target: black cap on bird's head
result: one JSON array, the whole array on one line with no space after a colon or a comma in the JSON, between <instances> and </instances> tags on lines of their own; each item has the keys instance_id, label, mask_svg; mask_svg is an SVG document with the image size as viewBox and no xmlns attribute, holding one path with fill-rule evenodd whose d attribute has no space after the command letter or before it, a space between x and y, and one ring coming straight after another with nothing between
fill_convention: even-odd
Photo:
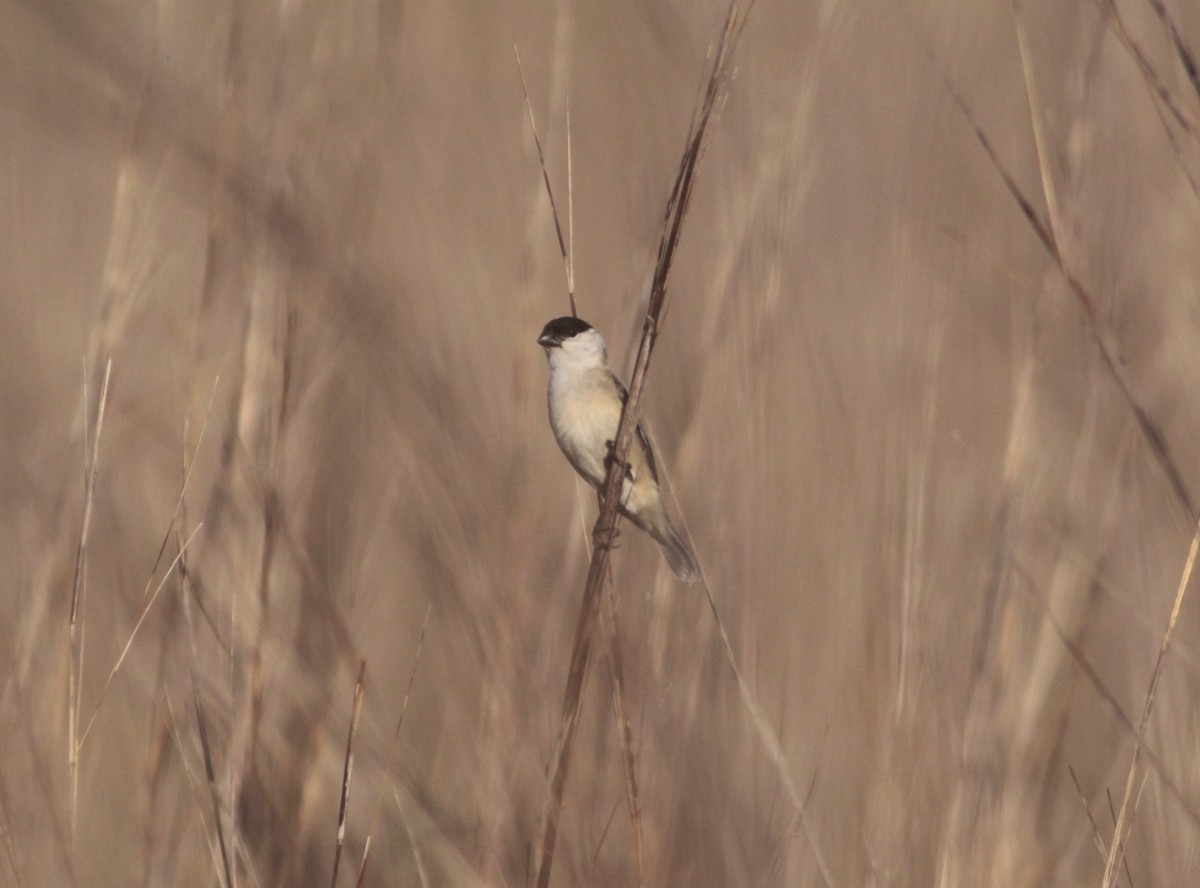
<instances>
[{"instance_id":1,"label":"black cap on bird's head","mask_svg":"<svg viewBox=\"0 0 1200 888\"><path fill-rule=\"evenodd\" d=\"M560 317L547 323L537 341L539 345L548 348L561 347L564 341L592 329L591 325L577 317Z\"/></svg>"}]
</instances>

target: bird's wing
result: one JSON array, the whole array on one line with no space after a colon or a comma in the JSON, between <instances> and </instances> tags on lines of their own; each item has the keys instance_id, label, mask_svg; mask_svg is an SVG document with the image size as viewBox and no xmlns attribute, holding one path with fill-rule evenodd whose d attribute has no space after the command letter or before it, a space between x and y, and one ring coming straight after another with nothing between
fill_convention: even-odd
<instances>
[{"instance_id":1,"label":"bird's wing","mask_svg":"<svg viewBox=\"0 0 1200 888\"><path fill-rule=\"evenodd\" d=\"M658 482L657 468L654 453L649 439L642 425L638 423L635 431L644 451L646 464L654 481ZM623 407L628 399L628 391L621 381L609 370L610 378L620 398Z\"/></svg>"}]
</instances>

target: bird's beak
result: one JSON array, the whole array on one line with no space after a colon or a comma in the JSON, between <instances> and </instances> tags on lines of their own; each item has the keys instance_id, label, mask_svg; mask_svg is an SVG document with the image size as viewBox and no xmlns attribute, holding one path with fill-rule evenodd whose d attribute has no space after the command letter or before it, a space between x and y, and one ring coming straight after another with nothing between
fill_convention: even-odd
<instances>
[{"instance_id":1,"label":"bird's beak","mask_svg":"<svg viewBox=\"0 0 1200 888\"><path fill-rule=\"evenodd\" d=\"M561 342L551 334L543 333L537 340L538 344L546 348L557 347L561 347Z\"/></svg>"}]
</instances>

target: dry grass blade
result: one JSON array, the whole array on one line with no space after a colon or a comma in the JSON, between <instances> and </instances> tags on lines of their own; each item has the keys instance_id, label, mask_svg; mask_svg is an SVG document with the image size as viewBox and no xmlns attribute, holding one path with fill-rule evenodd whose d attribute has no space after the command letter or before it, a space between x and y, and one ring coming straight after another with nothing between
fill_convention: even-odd
<instances>
[{"instance_id":1,"label":"dry grass blade","mask_svg":"<svg viewBox=\"0 0 1200 888\"><path fill-rule=\"evenodd\" d=\"M106 408L112 364L111 357L106 363L97 413L95 434L91 441L91 453L87 452L88 445L87 414L88 410L85 373L84 390L85 486L84 513L76 561L71 604L70 618L73 626L76 619L85 583L86 550L94 497L99 445Z\"/></svg>"},{"instance_id":2,"label":"dry grass blade","mask_svg":"<svg viewBox=\"0 0 1200 888\"><path fill-rule=\"evenodd\" d=\"M1048 602L1036 593L1033 579L1019 563L1013 566L1014 573L1022 582L1013 588L1025 589L1042 607L1047 623L1071 656L1076 665L1125 730L1136 738L1136 727L1116 696L1105 684L1078 644L1068 635L1050 610ZM1171 777L1162 758L1154 749L1143 742L1142 751L1169 793L1174 797L1193 824L1200 827L1200 812Z\"/></svg>"},{"instance_id":3,"label":"dry grass blade","mask_svg":"<svg viewBox=\"0 0 1200 888\"><path fill-rule=\"evenodd\" d=\"M557 237L564 264L568 288L568 295L572 316L578 316L574 292L573 264L572 259L574 245L564 238L539 136L537 130L526 82L517 47L514 44L514 51L532 134L534 139L540 166L550 204ZM569 226L573 233L573 212L570 179L571 172L570 157L569 118L568 119L568 203Z\"/></svg>"},{"instance_id":4,"label":"dry grass blade","mask_svg":"<svg viewBox=\"0 0 1200 888\"><path fill-rule=\"evenodd\" d=\"M1073 767L1069 765L1068 771L1092 831L1094 843L1102 859L1107 859L1108 853L1107 847L1102 834L1090 810L1090 806ZM1133 881L1127 860L1123 863L1127 880L1132 888ZM1109 796L1109 806L1115 823L1116 815L1112 809L1111 796Z\"/></svg>"},{"instance_id":5,"label":"dry grass blade","mask_svg":"<svg viewBox=\"0 0 1200 888\"><path fill-rule=\"evenodd\" d=\"M206 775L226 888L233 888L234 882L227 843L221 818L221 809L206 718L197 673L198 656L196 646L194 624L191 609L191 596L188 589L188 572L182 558L186 550L182 547L175 561L181 565L182 592L183 606L191 656L189 664L193 697L193 705L196 716Z\"/></svg>"},{"instance_id":6,"label":"dry grass blade","mask_svg":"<svg viewBox=\"0 0 1200 888\"><path fill-rule=\"evenodd\" d=\"M574 233L573 190L573 164L571 130L570 105L568 100L566 111L566 145L567 179L568 225L567 240L568 254L566 260L566 268L569 300L574 317L576 310L576 305L574 295L574 268L573 255Z\"/></svg>"},{"instance_id":7,"label":"dry grass blade","mask_svg":"<svg viewBox=\"0 0 1200 888\"><path fill-rule=\"evenodd\" d=\"M738 667L733 648L706 577L702 581L708 603L720 636L726 660L734 675L742 702L753 723L757 735L764 746L782 782L819 871L826 886L831 886L835 884L827 863L808 827L804 814L805 805L792 778L778 738L760 709L750 688Z\"/></svg>"},{"instance_id":8,"label":"dry grass blade","mask_svg":"<svg viewBox=\"0 0 1200 888\"><path fill-rule=\"evenodd\" d=\"M612 809L598 838L595 849L590 858L592 867L596 865L612 825L615 820L616 814L619 807L619 803L613 805Z\"/></svg>"},{"instance_id":9,"label":"dry grass blade","mask_svg":"<svg viewBox=\"0 0 1200 888\"><path fill-rule=\"evenodd\" d=\"M220 379L218 375L214 380L199 433L189 460L185 451L180 489L173 514L168 524L142 594L142 600L145 601L155 574L172 537L176 524L184 509L185 498L199 451L204 439ZM187 441L187 424L185 418L184 431L184 441Z\"/></svg>"},{"instance_id":10,"label":"dry grass blade","mask_svg":"<svg viewBox=\"0 0 1200 888\"><path fill-rule=\"evenodd\" d=\"M1023 25L1019 0L1012 0L1013 20L1022 67L1022 73L1043 194L1047 209L1050 234L1061 252L1064 242L1062 220L1050 165L1043 123L1043 115L1037 97L1031 56Z\"/></svg>"},{"instance_id":11,"label":"dry grass blade","mask_svg":"<svg viewBox=\"0 0 1200 888\"><path fill-rule=\"evenodd\" d=\"M1106 888L1113 884L1114 875L1123 855L1123 847L1129 803L1132 795L1140 757L1148 724L1153 708L1158 685L1164 669L1166 654L1170 646L1180 611L1192 574L1200 544L1200 523L1192 539L1167 626L1164 632L1146 695L1122 801L1116 820L1113 840L1110 844L1102 886Z\"/></svg>"},{"instance_id":12,"label":"dry grass blade","mask_svg":"<svg viewBox=\"0 0 1200 888\"><path fill-rule=\"evenodd\" d=\"M204 816L203 802L194 772L190 763L184 746L170 693L165 690L164 697L170 723L170 733L177 751L189 789L194 797L201 828L211 856L217 878L220 879L222 867L219 851L213 838L210 834Z\"/></svg>"},{"instance_id":13,"label":"dry grass blade","mask_svg":"<svg viewBox=\"0 0 1200 888\"><path fill-rule=\"evenodd\" d=\"M373 836L382 808L384 794L391 783L396 754L397 742L400 734L422 652L426 633L432 609L432 604L428 604L424 618L412 667L410 673L393 737L383 781L381 783L373 816L366 837L356 883L359 888L363 885Z\"/></svg>"},{"instance_id":14,"label":"dry grass blade","mask_svg":"<svg viewBox=\"0 0 1200 888\"><path fill-rule=\"evenodd\" d=\"M1115 827L1117 815L1110 789L1106 786L1105 791L1105 796L1111 819ZM1134 886L1132 875L1130 870L1128 858L1124 854L1124 848L1120 849L1124 871L1130 888ZM1146 779L1145 776L1139 789L1139 801L1141 791L1145 785Z\"/></svg>"},{"instance_id":15,"label":"dry grass blade","mask_svg":"<svg viewBox=\"0 0 1200 888\"><path fill-rule=\"evenodd\" d=\"M352 708L352 716L348 733L341 791L335 852L332 870L331 887L336 888L339 866L344 843L349 794L353 765L353 750L355 737L361 712L365 677L366 661L361 659L355 685Z\"/></svg>"},{"instance_id":16,"label":"dry grass blade","mask_svg":"<svg viewBox=\"0 0 1200 888\"><path fill-rule=\"evenodd\" d=\"M220 809L211 746L208 736L207 723L201 698L198 680L193 669L192 676L193 702L199 731L207 781L214 814L215 825L226 885L230 888L234 884L224 832L220 818Z\"/></svg>"},{"instance_id":17,"label":"dry grass blade","mask_svg":"<svg viewBox=\"0 0 1200 888\"><path fill-rule=\"evenodd\" d=\"M78 741L81 748L89 735L103 703L105 695L116 675L122 666L142 625L174 569L178 566L183 567L183 559L188 548L204 525L200 523L193 530L181 546L179 552L168 567L151 596L143 604L122 650L112 667L99 693L97 701L88 720L87 724Z\"/></svg>"},{"instance_id":18,"label":"dry grass blade","mask_svg":"<svg viewBox=\"0 0 1200 888\"><path fill-rule=\"evenodd\" d=\"M1191 140L1193 156L1199 134L1195 118L1186 111L1146 56L1145 52L1129 30L1123 17L1113 0L1097 0L1109 14L1107 20L1123 46L1137 66L1146 87L1155 100L1154 107L1176 158L1194 193L1200 198L1200 179L1185 154L1185 147L1176 129L1170 125L1166 115L1170 115Z\"/></svg>"},{"instance_id":19,"label":"dry grass blade","mask_svg":"<svg viewBox=\"0 0 1200 888\"><path fill-rule=\"evenodd\" d=\"M85 470L85 491L84 510L76 559L69 616L68 746L68 762L70 781L70 806L72 843L74 838L78 792L78 758L79 750L78 735L83 663L83 630L78 618L86 588L86 561L87 545L92 516L100 439L106 408L112 362L110 357L106 363L97 412L95 435L91 443L91 451L89 456L87 421L88 410L86 368L84 376L83 395Z\"/></svg>"},{"instance_id":20,"label":"dry grass blade","mask_svg":"<svg viewBox=\"0 0 1200 888\"><path fill-rule=\"evenodd\" d=\"M1184 110L1172 92L1152 65L1144 52L1131 33L1114 0L1105 0L1105 5L1111 14L1109 19L1120 42L1135 62L1146 84L1153 94L1159 99L1175 121L1194 139L1197 135L1196 120ZM1169 30L1173 31L1172 25L1168 25Z\"/></svg>"},{"instance_id":21,"label":"dry grass blade","mask_svg":"<svg viewBox=\"0 0 1200 888\"><path fill-rule=\"evenodd\" d=\"M144 620L175 566L182 565L185 552L202 525L198 525L184 543L182 548L166 571L152 595L150 592L154 577L169 542L174 534L177 522L182 514L188 486L205 433L219 381L219 376L214 381L203 422L191 455L191 459L185 461L180 491L173 514L168 525L142 595L142 604L125 644L100 690L97 701L82 733L77 740L80 751L90 733L105 697L117 672L121 667Z\"/></svg>"},{"instance_id":22,"label":"dry grass blade","mask_svg":"<svg viewBox=\"0 0 1200 888\"><path fill-rule=\"evenodd\" d=\"M428 888L429 883L423 858L412 828L396 789L392 786L392 794L406 832L412 850L414 862L422 888Z\"/></svg>"},{"instance_id":23,"label":"dry grass blade","mask_svg":"<svg viewBox=\"0 0 1200 888\"><path fill-rule=\"evenodd\" d=\"M741 12L738 2L730 2L700 107L692 126L668 202L646 317L626 400L617 433L607 477L601 492L601 509L593 530L594 549L587 577L569 669L558 748L544 824L540 858L537 863L535 884L541 888L549 885L558 828L558 822L589 659L601 591L607 572L618 519L618 501L625 463L637 421L637 410L666 299L667 276L678 244L702 152L706 130L717 101L729 77L732 52L741 28Z\"/></svg>"},{"instance_id":24,"label":"dry grass blade","mask_svg":"<svg viewBox=\"0 0 1200 888\"><path fill-rule=\"evenodd\" d=\"M1102 858L1107 858L1107 847L1099 828L1091 812L1089 803L1072 765L1068 765L1068 772L1092 830L1093 840Z\"/></svg>"},{"instance_id":25,"label":"dry grass blade","mask_svg":"<svg viewBox=\"0 0 1200 888\"><path fill-rule=\"evenodd\" d=\"M1193 54L1184 42L1172 15L1162 0L1147 0L1150 6L1166 27L1173 47L1181 63L1196 94L1200 98L1200 69Z\"/></svg>"}]
</instances>

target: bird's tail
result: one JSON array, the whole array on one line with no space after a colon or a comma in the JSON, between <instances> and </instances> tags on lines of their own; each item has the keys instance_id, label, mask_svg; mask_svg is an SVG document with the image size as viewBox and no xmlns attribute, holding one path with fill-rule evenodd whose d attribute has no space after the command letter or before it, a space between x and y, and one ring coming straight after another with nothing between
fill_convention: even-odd
<instances>
[{"instance_id":1,"label":"bird's tail","mask_svg":"<svg viewBox=\"0 0 1200 888\"><path fill-rule=\"evenodd\" d=\"M657 522L657 526L647 527L647 531L658 544L667 563L678 579L685 583L691 583L699 579L700 572L694 555L675 529L664 513L661 522Z\"/></svg>"}]
</instances>

